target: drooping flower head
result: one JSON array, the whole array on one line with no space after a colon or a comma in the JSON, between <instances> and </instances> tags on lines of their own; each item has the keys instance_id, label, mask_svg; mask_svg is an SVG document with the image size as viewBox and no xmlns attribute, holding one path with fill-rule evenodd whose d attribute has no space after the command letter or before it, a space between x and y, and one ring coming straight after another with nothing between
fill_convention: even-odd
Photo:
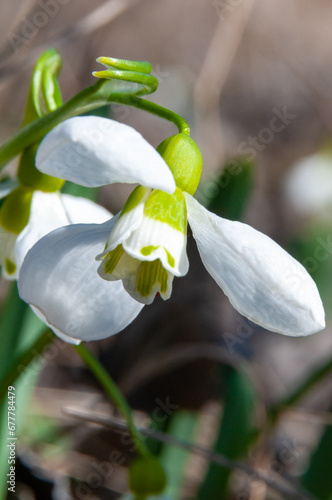
<instances>
[{"instance_id":1,"label":"drooping flower head","mask_svg":"<svg viewBox=\"0 0 332 500\"><path fill-rule=\"evenodd\" d=\"M110 281L122 279L125 289L133 298L145 304L151 304L158 293L163 299L167 299L171 296L173 278L183 276L187 273L189 266L186 250L187 220L187 211L185 198L183 192L194 193L198 185L202 168L202 160L200 152L194 141L188 136L184 134L178 134L169 138L160 145L158 150L165 160L173 175L177 187L173 194L140 186L134 190L124 207L108 239L104 252L97 256L97 260L102 260L102 264L98 267L98 272L102 278Z\"/></svg>"},{"instance_id":2,"label":"drooping flower head","mask_svg":"<svg viewBox=\"0 0 332 500\"><path fill-rule=\"evenodd\" d=\"M173 277L187 274L186 236L187 218L204 265L238 311L256 323L276 332L294 336L311 334L324 328L324 311L316 285L303 267L271 239L247 225L223 219L209 212L193 198L200 178L202 162L198 147L190 137L184 134L178 134L164 141L156 151L132 128L107 119L95 117L83 117L67 120L50 132L42 142L37 155L37 167L45 173L88 186L98 186L114 182L137 182L141 185L132 192L122 212L103 225L73 225L52 232L35 245L26 257L20 274L19 287L21 297L33 306L38 313L62 338L74 342L104 338L123 329L138 313L143 304L150 304L158 294L165 299L170 297Z\"/></svg>"}]
</instances>

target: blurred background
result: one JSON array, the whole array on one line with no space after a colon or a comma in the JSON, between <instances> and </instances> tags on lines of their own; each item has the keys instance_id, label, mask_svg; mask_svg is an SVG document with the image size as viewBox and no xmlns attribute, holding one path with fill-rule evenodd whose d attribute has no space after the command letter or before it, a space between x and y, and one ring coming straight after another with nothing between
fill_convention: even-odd
<instances>
[{"instance_id":1,"label":"blurred background","mask_svg":"<svg viewBox=\"0 0 332 500\"><path fill-rule=\"evenodd\" d=\"M149 436L150 446L160 455L170 479L166 497L176 499L215 499L332 498L332 448L331 421L332 390L331 363L332 191L332 41L331 34L332 4L326 0L140 0L85 1L81 0L16 0L0 4L0 134L1 144L19 129L33 66L42 51L54 46L64 59L60 82L64 101L96 81L90 72L99 69L95 59L100 56L149 61L161 85L150 99L179 113L189 122L193 136L203 153L204 169L197 199L220 216L244 221L273 238L302 263L317 283L326 309L327 329L309 338L290 338L262 330L238 314L201 264L193 239L189 234L188 249L191 266L187 277L174 281L174 293L168 302L157 299L123 332L110 339L90 344L129 400L142 427L167 434L166 444ZM134 456L132 446L116 425L118 417L101 390L69 346L57 342L30 368L31 395L25 406L19 429L17 491L15 499L117 499L126 493L126 468ZM115 105L107 111L112 118L136 127L154 147L176 131L172 125L144 112ZM132 187L114 185L102 189L98 200L114 214L121 209ZM211 461L207 449L245 464L246 470L222 468ZM171 446L171 436L200 445L205 452ZM272 487L255 476L254 469L274 481ZM4 298L9 285L2 282L1 294Z\"/></svg>"}]
</instances>

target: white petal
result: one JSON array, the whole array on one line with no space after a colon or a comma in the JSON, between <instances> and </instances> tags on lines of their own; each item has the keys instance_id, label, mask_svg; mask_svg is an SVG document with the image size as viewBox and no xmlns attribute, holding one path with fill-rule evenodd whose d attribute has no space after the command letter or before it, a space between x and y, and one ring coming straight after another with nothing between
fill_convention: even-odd
<instances>
[{"instance_id":1,"label":"white petal","mask_svg":"<svg viewBox=\"0 0 332 500\"><path fill-rule=\"evenodd\" d=\"M100 260L105 254L114 249L133 233L132 232L138 228L143 220L144 204L150 193L150 190L146 190L143 195L138 204L133 208L127 212L123 211L118 214L118 221L115 225L107 241L107 245L103 253L97 256L97 259Z\"/></svg>"},{"instance_id":2,"label":"white petal","mask_svg":"<svg viewBox=\"0 0 332 500\"><path fill-rule=\"evenodd\" d=\"M68 194L61 194L61 200L67 213L68 219L71 223L75 224L82 223L101 223L105 222L111 218L112 214L107 210L103 207L92 201L82 197L73 196Z\"/></svg>"},{"instance_id":3,"label":"white petal","mask_svg":"<svg viewBox=\"0 0 332 500\"><path fill-rule=\"evenodd\" d=\"M163 222L144 216L141 224L138 229L131 234L123 243L123 247L126 252L133 257L140 260L153 261L159 258L164 268L176 276L183 276L188 273L189 264L186 251L186 235L180 231L173 228L167 223ZM152 248L148 253L143 251L147 249Z\"/></svg>"},{"instance_id":4,"label":"white petal","mask_svg":"<svg viewBox=\"0 0 332 500\"><path fill-rule=\"evenodd\" d=\"M15 178L11 178L1 182L0 183L0 199L3 199L15 189L19 186L19 183L17 179Z\"/></svg>"},{"instance_id":5,"label":"white petal","mask_svg":"<svg viewBox=\"0 0 332 500\"><path fill-rule=\"evenodd\" d=\"M28 224L18 236L15 249L16 261L18 270L21 266L24 258L27 253L34 244L45 235L57 228L73 223L105 222L112 216L107 210L93 202L84 198L67 195L63 195L60 193L46 193L39 191L35 191L33 195L29 220Z\"/></svg>"},{"instance_id":6,"label":"white petal","mask_svg":"<svg viewBox=\"0 0 332 500\"><path fill-rule=\"evenodd\" d=\"M107 259L103 259L98 269L99 275L104 279L110 281L123 280L123 285L125 289L134 299L143 304L151 304L158 293L165 301L171 296L174 275L166 270L159 261L149 262L139 260L132 257L122 250L122 254L114 269L111 273L105 270L107 263Z\"/></svg>"},{"instance_id":7,"label":"white petal","mask_svg":"<svg viewBox=\"0 0 332 500\"><path fill-rule=\"evenodd\" d=\"M18 272L16 260L15 255L15 247L17 239L17 234L10 232L5 229L0 225L0 258L1 274L5 279L9 280L13 280L17 279Z\"/></svg>"},{"instance_id":8,"label":"white petal","mask_svg":"<svg viewBox=\"0 0 332 500\"><path fill-rule=\"evenodd\" d=\"M185 194L187 202L188 218L203 262L206 268L228 297L233 306L242 314L254 322L272 331L292 336L313 334L325 327L324 311L316 285L304 268L285 251L268 237L245 224L225 220L209 212L189 195Z\"/></svg>"},{"instance_id":9,"label":"white petal","mask_svg":"<svg viewBox=\"0 0 332 500\"><path fill-rule=\"evenodd\" d=\"M39 241L28 253L21 268L18 284L21 298L39 310L39 313L54 332L66 340L75 343L81 340L95 340L105 338L119 332L132 322L143 306L129 296L125 291L121 281L113 282L107 282L98 275L97 268L99 264L95 260L95 255L101 251L114 222L112 220L101 225L85 224L71 225L52 232Z\"/></svg>"},{"instance_id":10,"label":"white petal","mask_svg":"<svg viewBox=\"0 0 332 500\"><path fill-rule=\"evenodd\" d=\"M135 259L147 261L153 261L159 258L162 263L164 268L176 276L183 276L188 272L189 264L186 252L186 214L185 201L181 193L184 213L177 216L180 218L185 218L185 224L184 231L177 229L167 222L164 222L144 214L145 207L145 203L151 194L150 190L146 189L139 201L132 209L125 210L121 213L117 223L110 235L105 249L103 253L96 258L100 260L110 251L114 250L117 246L121 244L123 248L129 255ZM106 279L114 279L114 274L112 278L107 278L103 265L98 272ZM171 213L179 211L178 206L174 203L175 207ZM168 209L172 201L171 199L165 209ZM142 186L136 189L142 190Z\"/></svg>"},{"instance_id":11,"label":"white petal","mask_svg":"<svg viewBox=\"0 0 332 500\"><path fill-rule=\"evenodd\" d=\"M41 143L36 156L36 165L39 170L50 175L74 182L84 186L95 187L118 182L125 183L138 183L148 187L160 189L170 193L174 192L176 186L173 176L167 165L156 150L133 128L118 122L109 119L93 116L70 118L53 129L44 139Z\"/></svg>"}]
</instances>

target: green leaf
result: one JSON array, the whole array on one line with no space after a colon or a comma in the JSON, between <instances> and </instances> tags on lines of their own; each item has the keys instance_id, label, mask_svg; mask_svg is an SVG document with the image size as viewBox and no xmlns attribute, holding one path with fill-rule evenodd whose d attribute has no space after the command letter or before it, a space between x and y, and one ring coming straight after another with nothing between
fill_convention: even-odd
<instances>
[{"instance_id":1,"label":"green leaf","mask_svg":"<svg viewBox=\"0 0 332 500\"><path fill-rule=\"evenodd\" d=\"M309 466L301 480L302 486L318 500L332 500L332 476L331 472L332 456L332 425L327 425L318 445L311 457Z\"/></svg>"},{"instance_id":2,"label":"green leaf","mask_svg":"<svg viewBox=\"0 0 332 500\"><path fill-rule=\"evenodd\" d=\"M1 346L0 353L0 379L2 379L12 362L12 359L17 347L20 342L20 332L23 322L24 314L28 306L24 302L19 299L16 283L13 283L6 301L3 305L0 321L0 342Z\"/></svg>"},{"instance_id":3,"label":"green leaf","mask_svg":"<svg viewBox=\"0 0 332 500\"><path fill-rule=\"evenodd\" d=\"M62 63L61 57L55 49L48 49L38 59L33 71L29 93L23 124L24 125L28 124L48 113L53 111L62 105L62 100L60 90L58 84L57 77L61 69Z\"/></svg>"},{"instance_id":4,"label":"green leaf","mask_svg":"<svg viewBox=\"0 0 332 500\"><path fill-rule=\"evenodd\" d=\"M73 195L74 196L78 196L86 198L93 201L96 201L98 196L99 190L99 188L91 188L77 185L68 181L64 184L64 185L61 191L64 193Z\"/></svg>"},{"instance_id":5,"label":"green leaf","mask_svg":"<svg viewBox=\"0 0 332 500\"><path fill-rule=\"evenodd\" d=\"M246 456L249 446L257 435L257 429L254 422L255 406L257 399L256 393L248 377L232 368L226 368L223 372L223 382L225 386L224 407L223 414L221 418L219 430L215 445L214 451L234 460ZM232 472L231 470L212 463L209 468L206 476L198 495L198 500L218 500L227 498L227 494L229 479Z\"/></svg>"},{"instance_id":6,"label":"green leaf","mask_svg":"<svg viewBox=\"0 0 332 500\"><path fill-rule=\"evenodd\" d=\"M186 467L190 452L172 445L164 444L159 458L165 469L167 480L167 485L164 494L175 500L182 498L181 495ZM197 413L188 411L181 411L173 414L168 427L168 434L174 437L188 442L192 441L196 427L197 427L199 416Z\"/></svg>"},{"instance_id":7,"label":"green leaf","mask_svg":"<svg viewBox=\"0 0 332 500\"><path fill-rule=\"evenodd\" d=\"M29 124L55 110L62 105L62 100L57 78L61 68L62 62L61 58L55 49L49 49L42 54L37 61L32 75L30 87L23 123L23 125ZM35 156L39 145L39 141L23 150L20 160L18 171L18 176L20 183L26 186L44 191L57 191L62 187L63 181L42 173L35 167Z\"/></svg>"},{"instance_id":8,"label":"green leaf","mask_svg":"<svg viewBox=\"0 0 332 500\"><path fill-rule=\"evenodd\" d=\"M23 430L24 416L27 403L42 364L41 360L36 360L29 370L25 370L26 366L22 365L20 370L16 362L26 354L29 354L45 327L37 318L26 304L20 300L15 282L4 305L4 309L0 321L0 384L3 390L0 399L0 477L5 479L9 467L8 460L8 408L8 386L12 384L15 388L15 399L16 435L18 436ZM0 500L5 500L8 484L3 480L0 485ZM13 375L8 378L8 372Z\"/></svg>"}]
</instances>

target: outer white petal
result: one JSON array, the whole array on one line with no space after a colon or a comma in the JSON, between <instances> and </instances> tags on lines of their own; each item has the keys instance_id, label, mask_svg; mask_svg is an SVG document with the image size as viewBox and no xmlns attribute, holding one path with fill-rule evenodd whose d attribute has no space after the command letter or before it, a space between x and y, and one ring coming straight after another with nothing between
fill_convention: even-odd
<instances>
[{"instance_id":1,"label":"outer white petal","mask_svg":"<svg viewBox=\"0 0 332 500\"><path fill-rule=\"evenodd\" d=\"M254 322L270 330L290 336L308 335L325 328L324 311L316 285L304 268L285 251L268 237L245 224L225 220L209 212L190 196L186 194L189 221L203 262L206 268L228 297L233 306L241 313Z\"/></svg>"},{"instance_id":2,"label":"outer white petal","mask_svg":"<svg viewBox=\"0 0 332 500\"><path fill-rule=\"evenodd\" d=\"M112 214L103 207L92 201L82 197L73 196L68 194L61 194L61 200L67 214L68 219L70 223L76 224L81 223L101 223L105 222L111 218Z\"/></svg>"},{"instance_id":3,"label":"outer white petal","mask_svg":"<svg viewBox=\"0 0 332 500\"><path fill-rule=\"evenodd\" d=\"M43 238L28 252L21 269L18 284L20 297L38 310L39 314L55 333L67 341L76 343L82 340L95 340L105 338L119 332L129 324L137 315L143 306L129 296L124 289L121 281L113 282L107 282L98 275L97 270L99 263L95 261L95 256L103 247L114 222L112 220L101 225L91 224L81 224L64 227L54 231Z\"/></svg>"},{"instance_id":4,"label":"outer white petal","mask_svg":"<svg viewBox=\"0 0 332 500\"><path fill-rule=\"evenodd\" d=\"M93 116L70 118L56 127L45 137L41 143L36 156L36 165L39 170L50 175L74 182L81 185L95 187L118 182L125 183L138 183L148 187L159 189L171 193L175 190L175 183L172 173L165 162L158 153L136 130L131 127L109 119Z\"/></svg>"},{"instance_id":5,"label":"outer white petal","mask_svg":"<svg viewBox=\"0 0 332 500\"><path fill-rule=\"evenodd\" d=\"M89 200L82 198L69 195L63 195L59 193L46 193L39 191L35 191L33 195L29 220L28 224L18 236L15 248L15 252L17 268L19 269L28 250L41 238L53 230L72 223L106 222L112 215L105 209Z\"/></svg>"}]
</instances>

